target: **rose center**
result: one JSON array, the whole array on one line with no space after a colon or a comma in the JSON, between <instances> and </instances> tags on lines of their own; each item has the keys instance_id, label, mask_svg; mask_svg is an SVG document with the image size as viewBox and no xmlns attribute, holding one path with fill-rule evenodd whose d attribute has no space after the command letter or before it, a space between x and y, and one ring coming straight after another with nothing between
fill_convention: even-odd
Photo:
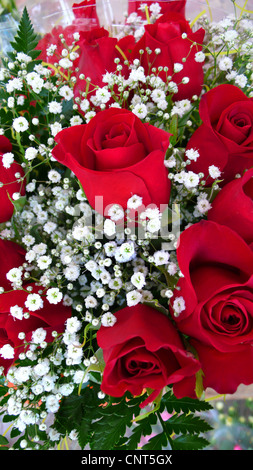
<instances>
[{"instance_id":1,"label":"rose center","mask_svg":"<svg viewBox=\"0 0 253 470\"><path fill-rule=\"evenodd\" d=\"M232 304L228 304L222 309L221 319L223 326L229 331L240 331L244 323L244 316L242 311L234 305Z\"/></svg>"}]
</instances>

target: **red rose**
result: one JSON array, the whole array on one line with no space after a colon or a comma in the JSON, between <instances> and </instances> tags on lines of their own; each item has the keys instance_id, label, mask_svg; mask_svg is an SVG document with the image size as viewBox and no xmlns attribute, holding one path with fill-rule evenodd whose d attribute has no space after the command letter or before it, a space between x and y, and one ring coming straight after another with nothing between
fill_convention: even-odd
<instances>
[{"instance_id":1,"label":"red rose","mask_svg":"<svg viewBox=\"0 0 253 470\"><path fill-rule=\"evenodd\" d=\"M53 150L53 157L72 170L80 181L90 205L95 209L96 203L96 196L102 196L104 211L97 207L96 211L106 214L105 207L113 204L120 204L124 210L127 206L127 201L132 195L137 194L143 198L143 204L146 206L153 203L158 206L169 203L170 185L167 171L164 165L164 156L169 144L169 133L143 122L130 111L116 108L111 108L100 112L86 124L65 129L58 133L55 139L58 144Z\"/></svg>"},{"instance_id":2,"label":"red rose","mask_svg":"<svg viewBox=\"0 0 253 470\"><path fill-rule=\"evenodd\" d=\"M1 201L0 214L0 223L6 222L12 217L14 210L14 206L10 199L15 192L20 193L23 197L25 193L25 186L24 182L18 182L15 174L19 173L23 178L24 174L22 167L16 162L13 162L9 168L5 168L2 161L2 157L5 153L9 153L12 149L12 145L10 141L4 136L0 136L0 180L3 185L0 189L0 197Z\"/></svg>"},{"instance_id":3,"label":"red rose","mask_svg":"<svg viewBox=\"0 0 253 470\"><path fill-rule=\"evenodd\" d=\"M14 359L5 359L0 356L0 365L4 367L6 371L17 360L19 355L23 350L23 341L18 338L18 336L21 331L26 334L26 341L29 342L32 337L32 332L39 328L45 329L47 333L46 339L47 343L53 340L51 333L55 330L59 333L64 332L64 324L71 315L71 308L65 306L61 303L54 305L49 303L43 295L43 307L36 311L30 311L30 317L21 319L13 317L10 313L11 307L18 306L22 308L24 313L29 311L25 305L28 293L23 290L16 290L8 293L1 294L0 299L0 348L7 344L11 345L15 350ZM31 284L33 287L32 293L38 293L40 288Z\"/></svg>"},{"instance_id":4,"label":"red rose","mask_svg":"<svg viewBox=\"0 0 253 470\"><path fill-rule=\"evenodd\" d=\"M222 174L223 184L225 184L233 179L237 173L242 174L245 169L250 169L253 165L253 99L247 97L240 89L233 85L225 84L213 88L202 96L199 107L199 113L203 123L194 133L187 144L187 149L193 148L198 150L200 155L197 160L189 165L189 169L197 173L202 172L208 177L208 169L210 165L215 165L221 170Z\"/></svg>"},{"instance_id":5,"label":"red rose","mask_svg":"<svg viewBox=\"0 0 253 470\"><path fill-rule=\"evenodd\" d=\"M140 395L144 389L149 388L154 391L149 398L142 403L142 407L153 400L166 385L173 385L173 390L177 397L194 396L195 375L199 368L199 363L193 356L186 351L180 338L172 323L166 316L154 309L143 304L133 307L126 307L115 314L117 320L113 327L101 327L97 334L98 345L102 348L105 364L101 389L111 396L123 396L127 390L133 395Z\"/></svg>"},{"instance_id":6,"label":"red rose","mask_svg":"<svg viewBox=\"0 0 253 470\"><path fill-rule=\"evenodd\" d=\"M89 93L95 90L97 86L101 87L105 85L103 81L103 75L109 72L114 73L117 66L115 62L116 57L122 59L122 64L123 68L121 73L124 74L124 67L127 72L128 69L124 66L122 54L128 57L128 49L132 48L134 44L134 37L130 35L125 37L120 40L109 36L109 32L103 28L99 28L89 31L80 33L80 38L77 44L79 57L75 64L75 65L79 70L74 91L75 96L79 96L80 92L86 91L86 80L81 80L79 77L80 74L90 78Z\"/></svg>"},{"instance_id":7,"label":"red rose","mask_svg":"<svg viewBox=\"0 0 253 470\"><path fill-rule=\"evenodd\" d=\"M185 16L185 10L186 0L172 0L174 1L168 0L161 0L153 3L157 3L158 3L161 8L160 14L164 14L168 11L175 11L180 13ZM144 19L146 20L146 14L140 10L140 6L144 3L145 3L147 2L139 1L129 0L128 5L128 15L132 14L131 13L135 12ZM154 2L150 1L146 3L149 6L148 4L151 4Z\"/></svg>"},{"instance_id":8,"label":"red rose","mask_svg":"<svg viewBox=\"0 0 253 470\"><path fill-rule=\"evenodd\" d=\"M208 212L208 219L218 223L229 227L235 231L249 244L253 243L253 169L246 171L242 178L236 179L225 185L212 202L212 207Z\"/></svg>"},{"instance_id":9,"label":"red rose","mask_svg":"<svg viewBox=\"0 0 253 470\"><path fill-rule=\"evenodd\" d=\"M58 25L52 28L50 32L45 34L38 44L36 49L40 51L39 59L52 64L56 63L56 56L59 58L63 49L65 49L67 44L70 47L73 42L73 34L77 32L86 31L99 27L99 20L96 11L96 0L85 0L79 4L74 3L72 7L75 18L72 23L67 26ZM56 45L57 47L54 56L47 55L47 50L50 45ZM63 44L60 37L61 34L63 34L66 44Z\"/></svg>"},{"instance_id":10,"label":"red rose","mask_svg":"<svg viewBox=\"0 0 253 470\"><path fill-rule=\"evenodd\" d=\"M179 330L190 337L192 345L196 348L204 373L204 386L213 388L220 393L234 393L240 383L253 383L253 283L253 253L250 248L240 236L229 228L210 221L202 221L191 226L181 234L177 251L177 256L180 269L184 277L179 280L178 285L180 289L175 296L174 300L182 297L185 303L181 311L174 315ZM183 305L183 300L176 300Z\"/></svg>"},{"instance_id":11,"label":"red rose","mask_svg":"<svg viewBox=\"0 0 253 470\"><path fill-rule=\"evenodd\" d=\"M136 44L131 55L132 58L139 58L146 74L150 74L151 67L168 67L168 72L159 72L159 76L166 82L168 76L172 76L172 81L176 83L178 87L178 92L173 95L173 99L179 100L186 99L191 99L194 94L199 95L203 84L203 68L202 64L195 61L195 54L201 50L201 46L205 33L202 28L193 33L189 24L181 14L176 12L167 12L153 24L149 24L145 26L145 33ZM174 73L174 63L179 63L183 64L183 68L180 72ZM185 84L181 83L183 77L189 77L189 82ZM154 51L159 48L161 52L157 55ZM152 53L148 55L146 48L150 49ZM187 33L187 38L182 38L183 33ZM192 42L196 42L198 44L192 47ZM144 52L141 56L139 52L142 49ZM183 61L187 56L187 61Z\"/></svg>"},{"instance_id":12,"label":"red rose","mask_svg":"<svg viewBox=\"0 0 253 470\"><path fill-rule=\"evenodd\" d=\"M1 268L0 273L0 287L3 287L6 291L11 289L11 283L7 280L6 275L12 268L17 268L21 266L25 263L25 250L20 246L12 241L0 239L0 264Z\"/></svg>"}]
</instances>

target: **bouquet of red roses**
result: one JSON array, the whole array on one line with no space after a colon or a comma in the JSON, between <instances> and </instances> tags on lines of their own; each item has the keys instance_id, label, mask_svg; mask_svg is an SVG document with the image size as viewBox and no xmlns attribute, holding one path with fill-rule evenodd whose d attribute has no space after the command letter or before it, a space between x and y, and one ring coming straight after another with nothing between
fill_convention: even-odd
<instances>
[{"instance_id":1,"label":"bouquet of red roses","mask_svg":"<svg viewBox=\"0 0 253 470\"><path fill-rule=\"evenodd\" d=\"M186 0L151 2L131 2L121 25L107 28L101 22L94 3L86 0L73 6L73 19L68 27L58 26L42 37L36 34L25 7L10 53L2 58L0 85L0 249L1 269L0 322L1 408L4 422L10 424L13 449L51 449L75 441L80 449L105 450L203 449L209 446L205 434L211 428L200 414L212 408L205 395L209 388L222 395L235 393L240 384L251 385L253 381L253 129L252 11L235 6L234 14L215 22L202 7L193 21L187 20ZM1 436L1 446L9 445L6 436Z\"/></svg>"}]
</instances>

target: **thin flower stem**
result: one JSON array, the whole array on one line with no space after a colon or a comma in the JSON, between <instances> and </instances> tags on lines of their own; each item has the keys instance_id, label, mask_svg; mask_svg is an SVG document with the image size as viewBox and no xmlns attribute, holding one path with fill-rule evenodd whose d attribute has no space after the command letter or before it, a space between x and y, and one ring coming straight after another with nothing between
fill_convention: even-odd
<instances>
[{"instance_id":1,"label":"thin flower stem","mask_svg":"<svg viewBox=\"0 0 253 470\"><path fill-rule=\"evenodd\" d=\"M172 450L173 450L173 441L169 433L168 432L166 425L162 418L161 413L157 411L158 412L156 412L161 425L165 435L166 435L168 441L170 445Z\"/></svg>"}]
</instances>

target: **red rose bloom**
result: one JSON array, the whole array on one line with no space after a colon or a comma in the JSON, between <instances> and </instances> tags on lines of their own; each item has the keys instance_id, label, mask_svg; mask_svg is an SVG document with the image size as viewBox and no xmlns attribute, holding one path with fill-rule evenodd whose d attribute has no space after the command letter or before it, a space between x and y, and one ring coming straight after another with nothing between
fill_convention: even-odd
<instances>
[{"instance_id":1,"label":"red rose bloom","mask_svg":"<svg viewBox=\"0 0 253 470\"><path fill-rule=\"evenodd\" d=\"M204 386L213 388L220 393L234 393L240 383L249 384L253 382L253 275L253 253L249 247L239 235L229 228L210 221L201 221L185 230L180 237L177 255L179 266L184 276L178 283L180 289L174 298L183 297L185 303L185 307L178 316L174 314L179 330L191 338L191 343L197 351L204 374Z\"/></svg>"},{"instance_id":2,"label":"red rose bloom","mask_svg":"<svg viewBox=\"0 0 253 470\"><path fill-rule=\"evenodd\" d=\"M161 390L167 385L173 385L173 391L177 397L194 396L195 376L200 367L198 362L191 354L186 351L180 338L172 323L165 315L150 307L143 305L132 307L126 307L115 314L117 321L113 327L101 327L97 334L98 345L102 348L105 364L101 389L112 397L123 396L127 390L133 395L140 395L144 389L149 388L154 391L142 404L142 407L156 398Z\"/></svg>"},{"instance_id":3,"label":"red rose bloom","mask_svg":"<svg viewBox=\"0 0 253 470\"><path fill-rule=\"evenodd\" d=\"M164 14L168 11L174 11L178 12L183 15L185 15L185 10L186 0L161 0L157 2L154 3L158 3L161 8L160 14ZM148 2L129 0L128 5L128 15L129 15L134 12L135 12L144 19L146 20L146 15L144 11L143 13L140 9L141 4L146 3L147 3L148 6L153 3L153 2L149 0Z\"/></svg>"},{"instance_id":4,"label":"red rose bloom","mask_svg":"<svg viewBox=\"0 0 253 470\"><path fill-rule=\"evenodd\" d=\"M9 293L1 294L0 299L0 349L6 344L10 344L15 350L14 359L5 359L0 356L0 365L3 366L6 372L11 365L17 360L19 355L23 350L23 341L18 338L18 336L21 331L26 334L26 341L29 342L32 337L32 332L39 328L45 329L47 333L46 339L47 343L53 340L51 333L55 330L60 333L64 331L64 324L69 317L71 317L71 308L65 306L61 303L54 305L50 304L43 296L43 307L36 311L29 311L31 317L23 319L17 319L10 314L10 308L17 305L22 308L24 312L28 312L25 302L29 294L23 290L16 290ZM31 284L33 287L32 293L38 293L40 288Z\"/></svg>"},{"instance_id":5,"label":"red rose bloom","mask_svg":"<svg viewBox=\"0 0 253 470\"><path fill-rule=\"evenodd\" d=\"M194 133L187 144L187 149L196 148L200 155L196 162L192 162L188 168L196 173L203 172L206 177L208 176L208 169L210 165L215 165L221 170L222 174L223 184L225 184L233 179L237 173L241 174L247 169L253 167L253 99L246 96L238 87L228 84L223 84L212 89L202 96L199 107L199 113L203 123Z\"/></svg>"},{"instance_id":6,"label":"red rose bloom","mask_svg":"<svg viewBox=\"0 0 253 470\"><path fill-rule=\"evenodd\" d=\"M0 136L0 181L4 184L0 189L0 197L1 201L0 214L0 223L8 221L12 217L14 210L14 206L9 198L12 198L13 193L17 192L24 196L25 192L25 186L24 182L18 182L15 174L19 172L21 176L25 176L22 168L17 162L13 162L10 167L11 168L6 168L3 166L2 159L3 154L11 152L12 148L11 142L4 136Z\"/></svg>"},{"instance_id":7,"label":"red rose bloom","mask_svg":"<svg viewBox=\"0 0 253 470\"><path fill-rule=\"evenodd\" d=\"M0 264L1 268L0 273L0 287L3 287L6 291L11 289L11 283L7 280L6 275L12 268L17 268L21 266L25 263L25 250L20 246L12 241L0 239Z\"/></svg>"},{"instance_id":8,"label":"red rose bloom","mask_svg":"<svg viewBox=\"0 0 253 470\"><path fill-rule=\"evenodd\" d=\"M54 158L72 170L80 181L90 205L101 213L107 214L106 207L113 204L118 204L126 210L128 199L135 194L142 196L144 205L154 204L158 206L169 203L170 189L170 184L167 171L164 165L164 156L169 144L169 133L143 122L130 111L116 108L111 108L100 112L86 124L65 129L58 133L55 139L58 144L53 150ZM103 197L103 207L102 211L96 204L96 199L99 195Z\"/></svg>"},{"instance_id":9,"label":"red rose bloom","mask_svg":"<svg viewBox=\"0 0 253 470\"><path fill-rule=\"evenodd\" d=\"M50 32L45 34L38 44L36 49L40 51L39 59L49 63L54 64L55 62L55 56L60 56L62 51L65 47L65 46L61 41L60 35L63 34L67 45L70 46L73 42L73 35L75 32L88 31L99 27L99 21L96 10L95 0L85 0L79 4L73 4L72 8L75 17L71 25L65 26L59 25L54 27ZM51 45L57 45L55 55L51 56L47 54L47 48Z\"/></svg>"},{"instance_id":10,"label":"red rose bloom","mask_svg":"<svg viewBox=\"0 0 253 470\"><path fill-rule=\"evenodd\" d=\"M178 85L178 92L173 95L173 99L178 100L186 99L191 99L193 95L199 95L203 84L203 68L202 64L195 61L195 54L201 50L201 45L203 42L205 31L201 28L193 33L189 25L182 14L175 12L167 12L153 24L149 24L145 26L145 33L136 44L131 55L132 59L139 58L146 74L149 74L151 67L168 67L168 72L159 72L159 76L165 81L167 76L172 76L172 81ZM174 63L179 63L183 64L183 70L174 74ZM181 83L183 77L188 77L190 81L186 84ZM158 55L154 52L158 47L161 51ZM151 49L152 53L148 55L146 48ZM183 33L187 33L187 38L182 38ZM192 47L192 42L196 42L198 45ZM139 52L141 48L144 52L141 56ZM181 61L187 57L186 62Z\"/></svg>"},{"instance_id":11,"label":"red rose bloom","mask_svg":"<svg viewBox=\"0 0 253 470\"><path fill-rule=\"evenodd\" d=\"M108 72L114 73L117 66L115 62L116 57L122 59L122 64L123 68L121 73L124 74L124 67L127 72L128 69L124 66L122 54L126 56L130 55L127 50L132 48L134 44L134 36L129 35L119 40L109 36L109 32L103 28L97 28L90 31L80 33L80 38L78 42L78 51L79 57L75 63L75 66L78 67L79 71L74 89L75 96L79 96L80 92L86 91L86 80L81 80L79 77L80 74L90 78L89 93L95 90L97 86L101 87L105 85L103 81L103 75Z\"/></svg>"},{"instance_id":12,"label":"red rose bloom","mask_svg":"<svg viewBox=\"0 0 253 470\"><path fill-rule=\"evenodd\" d=\"M208 212L208 219L231 228L236 232L249 244L253 243L253 169L246 171L242 178L236 179L225 185L212 202L212 207Z\"/></svg>"}]
</instances>

